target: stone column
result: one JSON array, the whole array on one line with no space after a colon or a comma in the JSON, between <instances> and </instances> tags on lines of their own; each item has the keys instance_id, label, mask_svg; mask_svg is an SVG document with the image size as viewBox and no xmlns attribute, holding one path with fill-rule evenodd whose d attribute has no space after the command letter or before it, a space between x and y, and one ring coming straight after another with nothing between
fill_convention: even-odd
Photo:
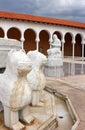
<instances>
[{"instance_id":1,"label":"stone column","mask_svg":"<svg viewBox=\"0 0 85 130\"><path fill-rule=\"evenodd\" d=\"M80 43L82 44L82 61L84 58L84 42Z\"/></svg>"},{"instance_id":2,"label":"stone column","mask_svg":"<svg viewBox=\"0 0 85 130\"><path fill-rule=\"evenodd\" d=\"M83 41L81 42L82 46L82 63L81 70L81 74L84 74L84 67L83 63L84 59L84 42Z\"/></svg>"},{"instance_id":3,"label":"stone column","mask_svg":"<svg viewBox=\"0 0 85 130\"><path fill-rule=\"evenodd\" d=\"M7 34L7 29L5 29L4 35L4 39L8 39Z\"/></svg>"},{"instance_id":4,"label":"stone column","mask_svg":"<svg viewBox=\"0 0 85 130\"><path fill-rule=\"evenodd\" d=\"M75 65L74 61L75 53L75 39L73 37L72 44L72 60L73 60L71 64L71 75L75 75Z\"/></svg>"},{"instance_id":5,"label":"stone column","mask_svg":"<svg viewBox=\"0 0 85 130\"><path fill-rule=\"evenodd\" d=\"M73 40L72 43L72 58L74 61L75 53L75 40Z\"/></svg>"},{"instance_id":6,"label":"stone column","mask_svg":"<svg viewBox=\"0 0 85 130\"><path fill-rule=\"evenodd\" d=\"M21 39L20 39L22 43L22 49L24 49L24 42L25 40L24 35L24 31L22 31L21 34Z\"/></svg>"},{"instance_id":7,"label":"stone column","mask_svg":"<svg viewBox=\"0 0 85 130\"><path fill-rule=\"evenodd\" d=\"M40 40L39 37L39 33L37 33L36 38L35 42L36 40L36 50L39 51L39 44Z\"/></svg>"}]
</instances>

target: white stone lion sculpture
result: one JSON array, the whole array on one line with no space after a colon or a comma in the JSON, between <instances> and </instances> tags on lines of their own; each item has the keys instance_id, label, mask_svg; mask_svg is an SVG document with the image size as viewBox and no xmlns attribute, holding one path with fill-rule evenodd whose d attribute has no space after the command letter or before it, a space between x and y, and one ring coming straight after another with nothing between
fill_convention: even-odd
<instances>
[{"instance_id":1,"label":"white stone lion sculpture","mask_svg":"<svg viewBox=\"0 0 85 130\"><path fill-rule=\"evenodd\" d=\"M45 55L41 53L36 50L32 51L30 51L27 53L28 59L29 57L32 63L32 70L27 76L28 82L29 82L32 89L32 105L35 106L40 106L44 104L40 102L41 97L40 99L40 97L41 93L44 88L46 83L46 79L43 73L43 66L46 64L47 60L46 56Z\"/></svg>"},{"instance_id":2,"label":"white stone lion sculpture","mask_svg":"<svg viewBox=\"0 0 85 130\"><path fill-rule=\"evenodd\" d=\"M35 119L29 114L29 107L28 105L31 101L31 90L28 83L27 79L27 75L31 70L31 63L26 54L23 50L18 50L20 51L15 50L11 50L8 54L7 63L6 69L4 73L0 75L0 101L2 102L4 110L4 118L5 126L13 130L20 130L24 128L24 125L18 120L20 119L25 122L28 123L29 123Z\"/></svg>"}]
</instances>

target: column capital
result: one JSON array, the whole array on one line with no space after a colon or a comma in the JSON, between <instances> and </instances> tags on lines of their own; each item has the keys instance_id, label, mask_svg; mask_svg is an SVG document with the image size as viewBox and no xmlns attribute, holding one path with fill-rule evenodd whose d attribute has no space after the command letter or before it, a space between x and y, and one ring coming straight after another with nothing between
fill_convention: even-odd
<instances>
[{"instance_id":1,"label":"column capital","mask_svg":"<svg viewBox=\"0 0 85 130\"><path fill-rule=\"evenodd\" d=\"M61 41L64 45L65 41L63 38Z\"/></svg>"},{"instance_id":2,"label":"column capital","mask_svg":"<svg viewBox=\"0 0 85 130\"><path fill-rule=\"evenodd\" d=\"M36 37L35 41L38 42L40 41L39 34L39 32L36 33Z\"/></svg>"},{"instance_id":3,"label":"column capital","mask_svg":"<svg viewBox=\"0 0 85 130\"><path fill-rule=\"evenodd\" d=\"M40 39L38 38L36 38L35 41L39 43Z\"/></svg>"},{"instance_id":4,"label":"column capital","mask_svg":"<svg viewBox=\"0 0 85 130\"><path fill-rule=\"evenodd\" d=\"M72 44L75 44L76 43L75 39L75 35L73 35L72 40Z\"/></svg>"},{"instance_id":5,"label":"column capital","mask_svg":"<svg viewBox=\"0 0 85 130\"><path fill-rule=\"evenodd\" d=\"M20 41L23 42L26 40L23 38L21 38Z\"/></svg>"},{"instance_id":6,"label":"column capital","mask_svg":"<svg viewBox=\"0 0 85 130\"><path fill-rule=\"evenodd\" d=\"M7 34L7 30L5 30L4 35L4 39L8 39Z\"/></svg>"},{"instance_id":7,"label":"column capital","mask_svg":"<svg viewBox=\"0 0 85 130\"><path fill-rule=\"evenodd\" d=\"M83 40L82 39L81 44L85 45L85 41Z\"/></svg>"},{"instance_id":8,"label":"column capital","mask_svg":"<svg viewBox=\"0 0 85 130\"><path fill-rule=\"evenodd\" d=\"M72 44L75 44L76 42L74 38L72 41Z\"/></svg>"},{"instance_id":9,"label":"column capital","mask_svg":"<svg viewBox=\"0 0 85 130\"><path fill-rule=\"evenodd\" d=\"M24 31L21 31L21 40L20 38L21 42L23 42L25 41L24 35Z\"/></svg>"}]
</instances>

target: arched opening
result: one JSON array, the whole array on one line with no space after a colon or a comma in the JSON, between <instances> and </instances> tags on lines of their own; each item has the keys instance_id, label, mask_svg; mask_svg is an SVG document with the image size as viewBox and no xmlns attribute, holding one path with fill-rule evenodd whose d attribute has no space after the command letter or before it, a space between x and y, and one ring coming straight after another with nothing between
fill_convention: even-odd
<instances>
[{"instance_id":1,"label":"arched opening","mask_svg":"<svg viewBox=\"0 0 85 130\"><path fill-rule=\"evenodd\" d=\"M47 48L48 50L50 46L49 43L49 35L47 31L46 30L42 30L39 35L40 40L39 45L39 51L44 54L47 55Z\"/></svg>"},{"instance_id":2,"label":"arched opening","mask_svg":"<svg viewBox=\"0 0 85 130\"><path fill-rule=\"evenodd\" d=\"M0 38L4 38L4 32L2 28L0 28Z\"/></svg>"},{"instance_id":3,"label":"arched opening","mask_svg":"<svg viewBox=\"0 0 85 130\"><path fill-rule=\"evenodd\" d=\"M13 27L9 29L7 33L7 37L11 39L15 39L20 41L21 35L20 31L18 31L20 30L14 27Z\"/></svg>"},{"instance_id":4,"label":"arched opening","mask_svg":"<svg viewBox=\"0 0 85 130\"><path fill-rule=\"evenodd\" d=\"M36 48L36 42L35 41L36 35L34 31L34 30L31 29L27 29L24 34L25 41L24 42L24 48L26 52L30 51L31 50L35 50Z\"/></svg>"},{"instance_id":5,"label":"arched opening","mask_svg":"<svg viewBox=\"0 0 85 130\"><path fill-rule=\"evenodd\" d=\"M64 50L64 55L67 56L72 56L72 37L70 33L66 33L65 35L65 39Z\"/></svg>"},{"instance_id":6,"label":"arched opening","mask_svg":"<svg viewBox=\"0 0 85 130\"><path fill-rule=\"evenodd\" d=\"M76 43L75 44L75 56L82 56L82 46L81 41L82 39L80 34L77 34L75 38Z\"/></svg>"}]
</instances>

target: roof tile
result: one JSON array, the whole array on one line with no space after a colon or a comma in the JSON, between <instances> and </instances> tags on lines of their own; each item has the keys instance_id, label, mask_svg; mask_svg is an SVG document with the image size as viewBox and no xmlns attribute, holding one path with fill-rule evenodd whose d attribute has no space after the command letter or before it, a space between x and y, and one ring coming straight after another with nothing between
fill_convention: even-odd
<instances>
[{"instance_id":1,"label":"roof tile","mask_svg":"<svg viewBox=\"0 0 85 130\"><path fill-rule=\"evenodd\" d=\"M66 20L51 18L43 17L39 16L35 16L26 14L22 14L11 12L6 12L0 11L0 18L16 19L21 20L31 21L36 22L40 22L50 24L61 25L74 27L81 28L85 28L85 23L70 21L71 20Z\"/></svg>"}]
</instances>

